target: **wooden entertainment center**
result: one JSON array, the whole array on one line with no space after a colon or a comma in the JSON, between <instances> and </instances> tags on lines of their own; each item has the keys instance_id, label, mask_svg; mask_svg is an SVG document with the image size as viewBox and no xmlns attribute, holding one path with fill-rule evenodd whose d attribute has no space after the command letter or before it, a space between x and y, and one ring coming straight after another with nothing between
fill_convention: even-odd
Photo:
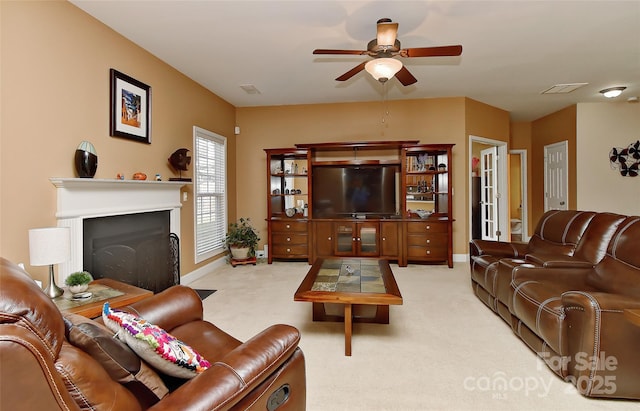
<instances>
[{"instance_id":1,"label":"wooden entertainment center","mask_svg":"<svg viewBox=\"0 0 640 411\"><path fill-rule=\"evenodd\" d=\"M397 261L400 266L406 266L409 262L446 263L453 268L452 245L452 148L455 144L420 144L416 141L377 141L373 142L353 142L298 144L293 148L266 149L268 248L268 264L275 260L306 260L311 264L316 258L331 257L375 257Z\"/></svg>"}]
</instances>

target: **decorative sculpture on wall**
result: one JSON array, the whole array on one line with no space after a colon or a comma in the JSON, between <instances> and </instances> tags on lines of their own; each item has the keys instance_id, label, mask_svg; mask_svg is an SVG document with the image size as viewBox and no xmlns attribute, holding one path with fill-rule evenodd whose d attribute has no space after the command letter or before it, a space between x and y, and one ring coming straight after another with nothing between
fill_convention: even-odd
<instances>
[{"instance_id":1,"label":"decorative sculpture on wall","mask_svg":"<svg viewBox=\"0 0 640 411\"><path fill-rule=\"evenodd\" d=\"M610 163L613 170L619 170L622 176L637 177L640 171L640 140L639 140L625 148L615 147L612 148L609 154Z\"/></svg>"},{"instance_id":2,"label":"decorative sculpture on wall","mask_svg":"<svg viewBox=\"0 0 640 411\"><path fill-rule=\"evenodd\" d=\"M172 153L168 160L172 167L179 172L180 178L170 178L169 181L191 181L191 178L183 178L181 172L188 170L188 166L191 162L191 156L188 155L189 150L185 148L181 148Z\"/></svg>"}]
</instances>

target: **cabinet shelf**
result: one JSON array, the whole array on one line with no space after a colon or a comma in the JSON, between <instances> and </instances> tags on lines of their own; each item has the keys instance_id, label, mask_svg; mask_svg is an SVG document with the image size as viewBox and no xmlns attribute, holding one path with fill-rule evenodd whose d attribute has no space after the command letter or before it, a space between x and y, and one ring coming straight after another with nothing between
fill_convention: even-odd
<instances>
[{"instance_id":1,"label":"cabinet shelf","mask_svg":"<svg viewBox=\"0 0 640 411\"><path fill-rule=\"evenodd\" d=\"M425 171L407 171L406 174L409 175L430 175L441 174L445 174L449 171L445 170L444 171L434 170L427 170Z\"/></svg>"},{"instance_id":2,"label":"cabinet shelf","mask_svg":"<svg viewBox=\"0 0 640 411\"><path fill-rule=\"evenodd\" d=\"M300 173L271 173L271 176L274 177L306 177L304 178L308 177L308 174Z\"/></svg>"}]
</instances>

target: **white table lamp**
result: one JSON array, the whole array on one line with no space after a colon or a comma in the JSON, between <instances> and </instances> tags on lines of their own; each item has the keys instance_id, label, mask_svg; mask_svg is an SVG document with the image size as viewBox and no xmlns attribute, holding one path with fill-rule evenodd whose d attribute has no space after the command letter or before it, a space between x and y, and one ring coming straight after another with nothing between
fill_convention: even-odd
<instances>
[{"instance_id":1,"label":"white table lamp","mask_svg":"<svg viewBox=\"0 0 640 411\"><path fill-rule=\"evenodd\" d=\"M63 227L53 227L49 228L41 228L29 230L30 265L35 266L40 266L49 265L49 284L44 291L49 297L54 298L62 295L64 291L55 284L54 271L53 265L68 261L70 256L70 233L69 228Z\"/></svg>"}]
</instances>

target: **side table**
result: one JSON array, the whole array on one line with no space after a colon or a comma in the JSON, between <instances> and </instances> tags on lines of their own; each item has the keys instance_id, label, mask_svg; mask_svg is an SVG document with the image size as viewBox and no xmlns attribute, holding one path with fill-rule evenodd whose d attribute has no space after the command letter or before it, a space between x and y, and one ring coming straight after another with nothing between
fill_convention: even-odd
<instances>
[{"instance_id":1,"label":"side table","mask_svg":"<svg viewBox=\"0 0 640 411\"><path fill-rule=\"evenodd\" d=\"M90 318L95 318L101 316L103 305L107 300L112 308L120 308L152 296L154 292L111 279L103 278L94 281L90 283L88 291L93 293L92 297L85 300L70 300L69 291L65 289L65 294L59 297L54 298L53 301L62 312L78 314Z\"/></svg>"}]
</instances>

